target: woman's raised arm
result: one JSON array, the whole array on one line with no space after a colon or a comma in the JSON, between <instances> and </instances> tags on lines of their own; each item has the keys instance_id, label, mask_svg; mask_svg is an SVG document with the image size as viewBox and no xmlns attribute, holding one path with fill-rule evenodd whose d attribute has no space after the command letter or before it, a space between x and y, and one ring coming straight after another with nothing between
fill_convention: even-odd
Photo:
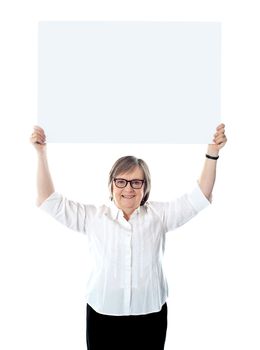
<instances>
[{"instance_id":1,"label":"woman's raised arm","mask_svg":"<svg viewBox=\"0 0 260 350\"><path fill-rule=\"evenodd\" d=\"M43 129L39 126L35 126L32 134L30 140L37 152L38 161L37 172L37 199L36 203L39 207L44 201L46 199L55 191L48 165L47 154L47 150L46 137Z\"/></svg>"},{"instance_id":2,"label":"woman's raised arm","mask_svg":"<svg viewBox=\"0 0 260 350\"><path fill-rule=\"evenodd\" d=\"M206 157L204 165L199 181L199 185L202 191L209 201L211 201L212 193L216 177L217 159L213 159L218 157L220 149L226 144L227 140L225 133L225 124L220 124L216 129L216 133L214 134L213 143L208 145L207 154L209 158Z\"/></svg>"}]
</instances>

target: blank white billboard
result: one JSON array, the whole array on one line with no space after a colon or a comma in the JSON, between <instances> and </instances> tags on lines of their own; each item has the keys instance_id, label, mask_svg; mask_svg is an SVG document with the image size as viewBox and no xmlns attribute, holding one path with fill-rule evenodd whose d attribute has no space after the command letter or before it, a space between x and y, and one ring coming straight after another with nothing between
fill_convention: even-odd
<instances>
[{"instance_id":1,"label":"blank white billboard","mask_svg":"<svg viewBox=\"0 0 260 350\"><path fill-rule=\"evenodd\" d=\"M39 22L38 123L45 129L49 142L120 143L210 143L216 127L220 122L221 24L214 22L186 22L104 21L68 22Z\"/></svg>"}]
</instances>

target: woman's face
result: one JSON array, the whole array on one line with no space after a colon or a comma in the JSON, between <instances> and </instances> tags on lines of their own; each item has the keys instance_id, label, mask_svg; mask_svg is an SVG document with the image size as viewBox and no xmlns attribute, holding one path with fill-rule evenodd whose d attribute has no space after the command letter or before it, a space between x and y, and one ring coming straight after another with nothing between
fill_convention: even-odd
<instances>
[{"instance_id":1,"label":"woman's face","mask_svg":"<svg viewBox=\"0 0 260 350\"><path fill-rule=\"evenodd\" d=\"M113 195L113 199L117 207L123 211L127 220L130 216L140 205L144 194L144 184L140 189L136 189L132 188L129 182L128 182L126 187L122 188L117 188L114 182L113 183L112 191ZM142 169L137 166L130 172L120 174L115 177L127 180L134 180L132 179L144 180L144 175Z\"/></svg>"}]
</instances>

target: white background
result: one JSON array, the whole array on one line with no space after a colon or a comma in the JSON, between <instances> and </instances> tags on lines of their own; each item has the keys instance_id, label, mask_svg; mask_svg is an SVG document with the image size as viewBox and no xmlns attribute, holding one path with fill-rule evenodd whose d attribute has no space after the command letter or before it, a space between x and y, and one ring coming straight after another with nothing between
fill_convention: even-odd
<instances>
[{"instance_id":1,"label":"white background","mask_svg":"<svg viewBox=\"0 0 260 350\"><path fill-rule=\"evenodd\" d=\"M28 141L36 120L37 108L37 26L39 20L155 20L188 21L222 21L222 120L226 125L228 143L221 153L218 163L218 176L214 194L214 204L177 231L168 234L165 264L170 288L168 332L166 350L215 349L242 349L259 350L260 309L259 252L260 248L259 227L259 166L259 147L258 136L260 63L259 40L260 24L256 1L152 1L81 1L19 0L1 3L0 14L1 56L0 68L1 100L0 107L1 125L0 129L1 151L0 193L1 197L0 279L1 283L0 314L1 327L0 348L5 350L14 349L85 349L85 277L87 258L84 253L86 241L84 236L66 229L35 207L36 189L35 175L36 165L35 151ZM198 177L203 163L206 145L141 146L135 145L114 146L94 145L67 145L61 144L48 146L50 165L57 190L74 199L90 202L105 199L107 174L112 164L119 156L131 153L144 158L151 167L153 185L151 197L155 199L164 199L173 197L190 186Z\"/></svg>"}]
</instances>

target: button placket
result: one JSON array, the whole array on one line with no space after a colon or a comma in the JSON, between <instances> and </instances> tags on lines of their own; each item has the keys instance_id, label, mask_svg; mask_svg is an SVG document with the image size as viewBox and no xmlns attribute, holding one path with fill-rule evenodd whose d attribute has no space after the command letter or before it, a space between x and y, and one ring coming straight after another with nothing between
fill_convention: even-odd
<instances>
[{"instance_id":1,"label":"button placket","mask_svg":"<svg viewBox=\"0 0 260 350\"><path fill-rule=\"evenodd\" d=\"M132 229L131 224L127 222L128 226L128 230L126 230L125 235L125 256L124 260L125 266L125 285L124 302L125 313L130 313L131 294L132 274Z\"/></svg>"}]
</instances>

